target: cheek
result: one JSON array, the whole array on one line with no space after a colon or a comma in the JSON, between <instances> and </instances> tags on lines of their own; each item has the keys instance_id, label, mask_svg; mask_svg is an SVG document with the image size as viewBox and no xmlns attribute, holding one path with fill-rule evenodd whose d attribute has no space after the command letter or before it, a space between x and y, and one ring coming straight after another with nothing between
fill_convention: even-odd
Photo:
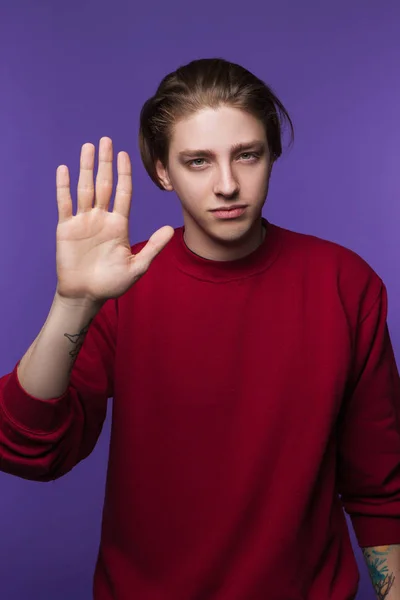
<instances>
[{"instance_id":1,"label":"cheek","mask_svg":"<svg viewBox=\"0 0 400 600\"><path fill-rule=\"evenodd\" d=\"M186 171L175 172L170 174L172 184L176 193L183 202L192 203L197 202L202 198L204 199L205 192L209 189L210 183L210 178L205 171L195 173L184 170Z\"/></svg>"},{"instance_id":2,"label":"cheek","mask_svg":"<svg viewBox=\"0 0 400 600\"><path fill-rule=\"evenodd\" d=\"M241 182L241 188L242 192L257 196L263 195L267 192L269 179L268 174L268 169L266 168L252 170L249 169L242 173Z\"/></svg>"}]
</instances>

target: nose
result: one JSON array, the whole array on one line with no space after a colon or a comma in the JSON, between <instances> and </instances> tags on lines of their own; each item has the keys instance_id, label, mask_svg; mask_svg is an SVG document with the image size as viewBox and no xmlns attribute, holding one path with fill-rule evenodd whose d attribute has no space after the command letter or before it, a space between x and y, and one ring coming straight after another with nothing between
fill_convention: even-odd
<instances>
[{"instance_id":1,"label":"nose","mask_svg":"<svg viewBox=\"0 0 400 600\"><path fill-rule=\"evenodd\" d=\"M230 165L219 168L216 173L216 179L214 185L214 194L229 197L235 196L239 190L239 184L232 169Z\"/></svg>"}]
</instances>

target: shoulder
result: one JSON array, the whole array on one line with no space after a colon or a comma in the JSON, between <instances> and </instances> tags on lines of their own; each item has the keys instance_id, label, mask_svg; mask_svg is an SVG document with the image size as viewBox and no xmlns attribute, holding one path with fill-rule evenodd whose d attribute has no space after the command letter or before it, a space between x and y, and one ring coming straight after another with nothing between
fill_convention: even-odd
<instances>
[{"instance_id":1,"label":"shoulder","mask_svg":"<svg viewBox=\"0 0 400 600\"><path fill-rule=\"evenodd\" d=\"M297 267L304 270L313 276L320 278L322 284L333 283L340 294L352 301L360 304L362 312L372 305L380 294L385 286L380 276L364 258L354 250L336 242L311 234L296 232L282 227L278 227L282 243L282 250L285 256L296 263Z\"/></svg>"},{"instance_id":2,"label":"shoulder","mask_svg":"<svg viewBox=\"0 0 400 600\"><path fill-rule=\"evenodd\" d=\"M345 246L333 241L311 234L297 232L286 228L275 226L279 229L282 239L287 247L294 250L299 251L307 257L311 256L316 260L319 256L323 262L328 261L343 268L354 269L361 272L370 273L376 273L363 257L355 251Z\"/></svg>"}]
</instances>

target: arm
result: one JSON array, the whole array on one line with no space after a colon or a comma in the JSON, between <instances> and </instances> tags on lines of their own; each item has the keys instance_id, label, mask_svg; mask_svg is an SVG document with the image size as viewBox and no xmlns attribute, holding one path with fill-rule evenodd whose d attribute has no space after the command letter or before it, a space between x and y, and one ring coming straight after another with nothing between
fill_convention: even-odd
<instances>
[{"instance_id":1,"label":"arm","mask_svg":"<svg viewBox=\"0 0 400 600\"><path fill-rule=\"evenodd\" d=\"M384 545L394 547L400 544L400 380L387 325L387 295L384 283L375 286L374 298L368 300L368 306L361 316L355 331L353 343L353 363L347 392L338 424L338 453L337 474L338 488L345 511L350 517L359 546L364 549L375 548L375 554L365 549L373 566L377 557L376 548ZM396 586L400 583L394 569L393 574L398 579ZM395 558L396 550L390 555Z\"/></svg>"},{"instance_id":2,"label":"arm","mask_svg":"<svg viewBox=\"0 0 400 600\"><path fill-rule=\"evenodd\" d=\"M362 550L368 569L371 580L377 596L378 600L400 600L400 544L395 545L389 545L363 548Z\"/></svg>"},{"instance_id":3,"label":"arm","mask_svg":"<svg viewBox=\"0 0 400 600\"><path fill-rule=\"evenodd\" d=\"M67 303L56 296L45 324L34 342L12 372L0 378L0 470L27 479L39 481L50 481L62 476L69 471L92 451L100 434L106 414L108 398L113 396L113 374L116 326L116 303L112 300L106 302L100 310L94 307Z\"/></svg>"},{"instance_id":4,"label":"arm","mask_svg":"<svg viewBox=\"0 0 400 600\"><path fill-rule=\"evenodd\" d=\"M59 165L56 175L58 218L56 241L57 292L49 316L41 332L18 366L9 374L0 379L0 470L27 478L46 481L60 477L91 452L100 434L106 413L108 397L113 396L114 363L117 327L117 300L139 280L175 233L170 225L157 230L137 252L133 254L129 239L129 219L132 192L131 163L127 152L118 153L117 161L118 179L113 209L109 211L113 182L113 147L110 138L102 138L100 142L98 173L94 181L95 146L89 143L82 145L77 195L77 213L73 214L69 172L65 165Z\"/></svg>"},{"instance_id":5,"label":"arm","mask_svg":"<svg viewBox=\"0 0 400 600\"><path fill-rule=\"evenodd\" d=\"M46 400L54 399L62 396L68 387L72 369L92 321L100 307L89 303L72 302L62 298L56 293L47 319L41 331L19 363L17 371L19 382L27 393L39 399Z\"/></svg>"}]
</instances>

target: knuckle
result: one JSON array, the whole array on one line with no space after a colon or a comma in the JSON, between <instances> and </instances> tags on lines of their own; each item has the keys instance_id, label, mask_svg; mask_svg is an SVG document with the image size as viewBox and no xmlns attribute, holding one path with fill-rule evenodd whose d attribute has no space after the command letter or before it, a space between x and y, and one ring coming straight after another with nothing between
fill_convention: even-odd
<instances>
[{"instance_id":1,"label":"knuckle","mask_svg":"<svg viewBox=\"0 0 400 600\"><path fill-rule=\"evenodd\" d=\"M92 193L94 190L94 186L91 184L86 184L82 183L78 185L78 192L88 192Z\"/></svg>"},{"instance_id":2,"label":"knuckle","mask_svg":"<svg viewBox=\"0 0 400 600\"><path fill-rule=\"evenodd\" d=\"M117 186L117 190L116 190L119 196L120 195L125 196L129 196L131 192L130 191L129 189L125 187Z\"/></svg>"},{"instance_id":3,"label":"knuckle","mask_svg":"<svg viewBox=\"0 0 400 600\"><path fill-rule=\"evenodd\" d=\"M106 188L112 187L113 183L112 180L106 179L99 179L97 183L99 186L104 187L108 187Z\"/></svg>"}]
</instances>

